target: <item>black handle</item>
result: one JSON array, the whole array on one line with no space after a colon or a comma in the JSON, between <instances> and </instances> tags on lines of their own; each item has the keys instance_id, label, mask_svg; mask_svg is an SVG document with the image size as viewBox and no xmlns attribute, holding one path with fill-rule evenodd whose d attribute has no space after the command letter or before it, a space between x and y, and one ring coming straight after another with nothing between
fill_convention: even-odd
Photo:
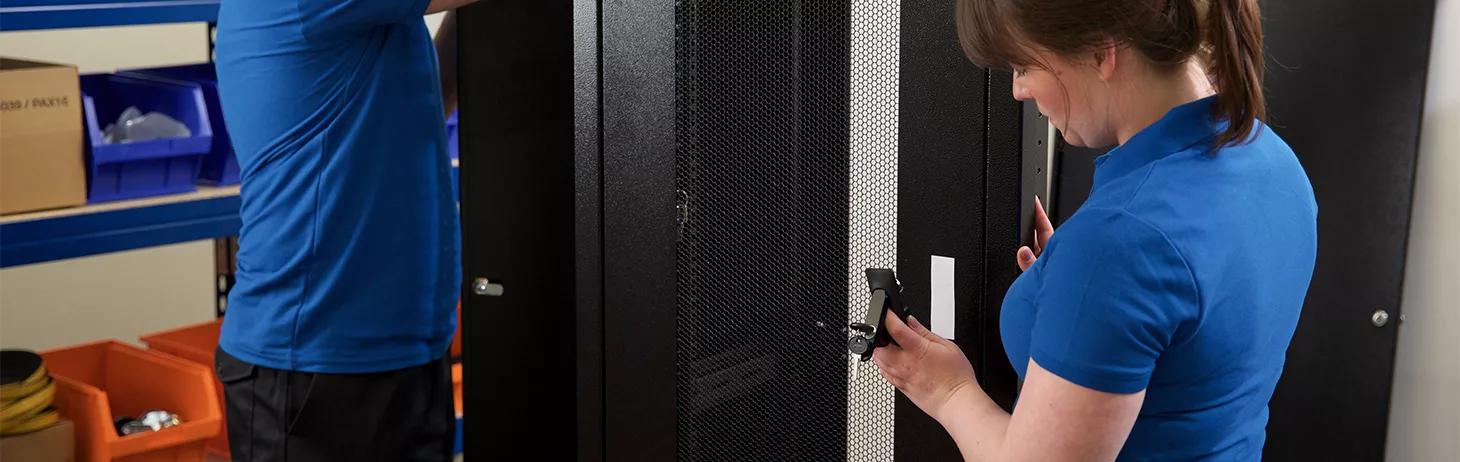
<instances>
[{"instance_id":1,"label":"black handle","mask_svg":"<svg viewBox=\"0 0 1460 462\"><path fill-rule=\"evenodd\" d=\"M864 361L870 359L875 348L896 343L887 333L885 327L885 313L890 310L906 323L907 310L903 300L902 287L892 269L868 268L866 274L870 294L868 308L861 322L852 322L849 327L851 337L848 341L848 351L857 356Z\"/></svg>"}]
</instances>

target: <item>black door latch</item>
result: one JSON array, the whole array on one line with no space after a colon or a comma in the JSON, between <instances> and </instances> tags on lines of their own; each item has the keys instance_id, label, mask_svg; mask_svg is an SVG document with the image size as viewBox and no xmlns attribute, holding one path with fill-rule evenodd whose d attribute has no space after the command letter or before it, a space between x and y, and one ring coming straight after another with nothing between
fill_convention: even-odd
<instances>
[{"instance_id":1,"label":"black door latch","mask_svg":"<svg viewBox=\"0 0 1460 462\"><path fill-rule=\"evenodd\" d=\"M847 345L848 350L860 363L871 359L876 348L897 343L886 333L884 324L885 314L889 310L906 323L907 310L903 300L902 286L892 269L868 268L866 274L870 294L869 303L865 316L861 322L852 321L849 325L849 337Z\"/></svg>"}]
</instances>

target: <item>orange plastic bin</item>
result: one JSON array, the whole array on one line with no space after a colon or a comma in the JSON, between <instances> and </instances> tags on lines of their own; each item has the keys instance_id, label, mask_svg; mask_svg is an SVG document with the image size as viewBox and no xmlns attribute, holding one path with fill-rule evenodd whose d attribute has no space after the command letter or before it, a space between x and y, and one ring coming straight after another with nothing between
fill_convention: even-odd
<instances>
[{"instance_id":1,"label":"orange plastic bin","mask_svg":"<svg viewBox=\"0 0 1460 462\"><path fill-rule=\"evenodd\" d=\"M461 357L462 353L461 326L461 309L462 305L459 301L456 310L456 314L457 324L449 350L449 354L451 358L456 358Z\"/></svg>"},{"instance_id":2,"label":"orange plastic bin","mask_svg":"<svg viewBox=\"0 0 1460 462\"><path fill-rule=\"evenodd\" d=\"M222 430L222 416L209 368L114 341L104 341L48 351L41 354L57 385L55 405L63 416L75 423L77 460L84 462L122 461L127 462L170 462L203 461L206 440ZM178 414L183 421L181 425L155 432L139 433L123 437L117 434L113 422L117 416L139 416L151 409L162 409Z\"/></svg>"},{"instance_id":3,"label":"orange plastic bin","mask_svg":"<svg viewBox=\"0 0 1460 462\"><path fill-rule=\"evenodd\" d=\"M222 320L219 320L143 336L141 339L150 349L172 355L187 361L202 365L211 371L214 366L214 358L220 335ZM230 458L229 445L226 430L218 432L217 436L208 440L207 451L217 457L226 459ZM226 416L226 407L223 401L224 397L222 385L215 374L210 374L221 412Z\"/></svg>"}]
</instances>

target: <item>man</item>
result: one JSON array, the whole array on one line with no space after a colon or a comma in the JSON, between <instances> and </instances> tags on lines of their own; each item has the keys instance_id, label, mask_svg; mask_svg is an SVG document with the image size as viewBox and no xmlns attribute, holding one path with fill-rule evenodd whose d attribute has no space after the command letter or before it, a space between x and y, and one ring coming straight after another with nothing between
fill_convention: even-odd
<instances>
[{"instance_id":1,"label":"man","mask_svg":"<svg viewBox=\"0 0 1460 462\"><path fill-rule=\"evenodd\" d=\"M422 15L456 8L472 0L224 0L219 13L216 58L222 103L243 176L238 266L217 355L217 372L224 383L231 451L235 461L444 461L452 457L454 416L447 350L455 326L454 311L459 285L459 227L445 136L443 103L435 52Z\"/></svg>"}]
</instances>

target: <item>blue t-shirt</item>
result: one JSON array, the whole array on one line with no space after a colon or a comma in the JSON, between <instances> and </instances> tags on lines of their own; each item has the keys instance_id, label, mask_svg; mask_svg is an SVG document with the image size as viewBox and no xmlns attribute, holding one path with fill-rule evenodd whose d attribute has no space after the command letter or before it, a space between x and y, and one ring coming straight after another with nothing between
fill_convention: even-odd
<instances>
[{"instance_id":1,"label":"blue t-shirt","mask_svg":"<svg viewBox=\"0 0 1460 462\"><path fill-rule=\"evenodd\" d=\"M422 17L429 0L224 0L219 13L215 54L222 102L242 173L242 217L235 286L231 291L220 347L240 360L276 369L331 373L377 372L421 365L445 354L455 327L454 311L459 285L459 229L434 47Z\"/></svg>"},{"instance_id":2,"label":"blue t-shirt","mask_svg":"<svg viewBox=\"0 0 1460 462\"><path fill-rule=\"evenodd\" d=\"M1264 125L1258 127L1252 143L1211 150L1211 141L1227 124L1211 118L1211 97L1181 106L1097 161L1094 184L1086 204L1055 232L1042 256L1009 289L1002 310L1001 332L1008 357L1022 378L1031 359L1059 377L1088 388L1113 393L1147 392L1140 413L1120 455L1121 460L1259 460L1268 416L1267 405L1278 381L1315 264L1317 207L1308 178L1289 146Z\"/></svg>"}]
</instances>

